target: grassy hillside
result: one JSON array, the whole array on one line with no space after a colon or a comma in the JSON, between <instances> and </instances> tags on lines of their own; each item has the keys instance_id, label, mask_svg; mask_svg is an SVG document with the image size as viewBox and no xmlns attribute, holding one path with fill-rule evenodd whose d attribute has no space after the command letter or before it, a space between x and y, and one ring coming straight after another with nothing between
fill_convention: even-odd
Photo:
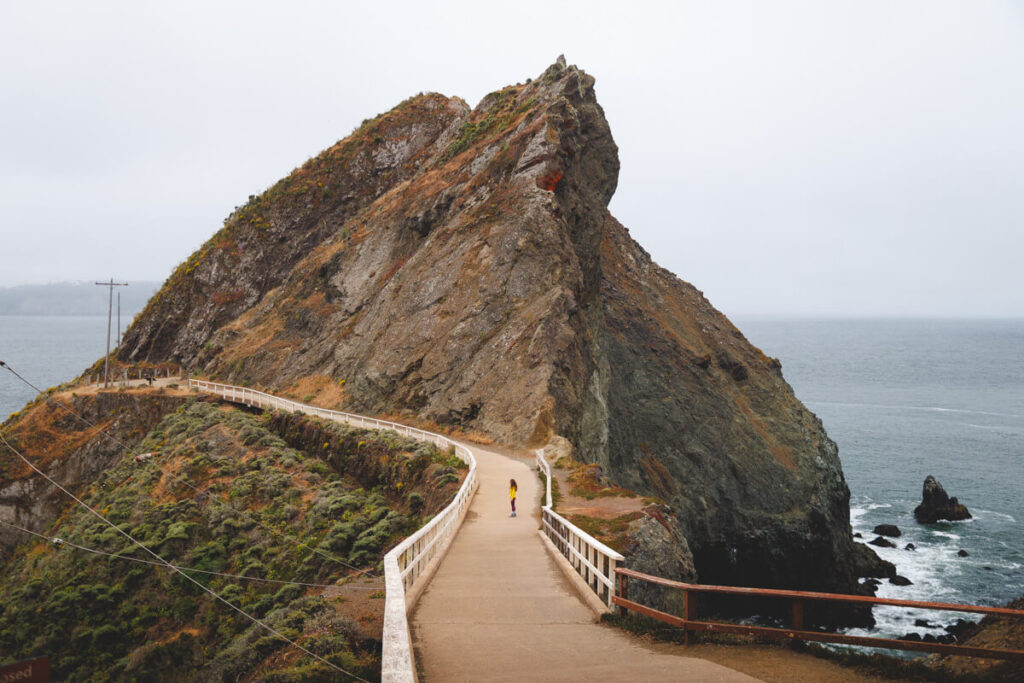
<instances>
[{"instance_id":1,"label":"grassy hillside","mask_svg":"<svg viewBox=\"0 0 1024 683\"><path fill-rule=\"evenodd\" d=\"M91 507L173 564L198 570L317 585L261 582L188 571L194 579L329 661L367 679L379 676L379 623L384 601L378 566L385 551L450 501L459 483L460 463L450 454L389 432L355 430L297 415L254 415L235 408L197 401L164 418L135 451L159 454L139 461L129 452L95 482L85 499ZM0 663L45 654L51 658L56 680L337 680L335 671L286 644L167 568L127 560L151 557L78 505L70 508L46 534L65 540L61 545L29 536L0 571ZM74 548L72 544L113 554L107 557Z\"/></svg>"}]
</instances>

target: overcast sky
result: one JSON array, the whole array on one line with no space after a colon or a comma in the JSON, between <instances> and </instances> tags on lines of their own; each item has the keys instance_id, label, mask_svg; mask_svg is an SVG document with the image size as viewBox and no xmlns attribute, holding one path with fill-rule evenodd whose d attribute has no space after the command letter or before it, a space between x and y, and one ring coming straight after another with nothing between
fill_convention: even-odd
<instances>
[{"instance_id":1,"label":"overcast sky","mask_svg":"<svg viewBox=\"0 0 1024 683\"><path fill-rule=\"evenodd\" d=\"M622 169L611 209L658 262L697 286L726 314L978 316L1024 316L1024 2L715 2L685 3L517 1L513 3L171 2L39 2L0 4L0 285L114 278L161 280L219 227L231 210L370 118L419 91L436 91L475 103L489 91L538 75L560 53L591 74L620 150Z\"/></svg>"}]
</instances>

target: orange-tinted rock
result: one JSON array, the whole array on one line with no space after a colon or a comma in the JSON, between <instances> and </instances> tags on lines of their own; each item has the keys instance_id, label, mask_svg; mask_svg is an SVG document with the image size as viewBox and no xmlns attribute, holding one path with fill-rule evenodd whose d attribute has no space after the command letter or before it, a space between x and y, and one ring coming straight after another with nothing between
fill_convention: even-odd
<instances>
[{"instance_id":1,"label":"orange-tinted rock","mask_svg":"<svg viewBox=\"0 0 1024 683\"><path fill-rule=\"evenodd\" d=\"M490 93L472 110L458 99L422 94L376 118L235 212L223 229L177 271L124 336L122 359L172 360L221 380L292 393L314 376L330 380L316 391L331 407L398 414L480 432L508 444L537 446L561 435L573 443L578 459L599 465L617 484L664 500L673 507L701 582L854 592L857 567L873 564L855 551L849 524L849 496L834 444L782 377L780 363L755 348L697 289L656 264L607 209L618 179L618 151L588 74L559 61L534 81Z\"/></svg>"}]
</instances>

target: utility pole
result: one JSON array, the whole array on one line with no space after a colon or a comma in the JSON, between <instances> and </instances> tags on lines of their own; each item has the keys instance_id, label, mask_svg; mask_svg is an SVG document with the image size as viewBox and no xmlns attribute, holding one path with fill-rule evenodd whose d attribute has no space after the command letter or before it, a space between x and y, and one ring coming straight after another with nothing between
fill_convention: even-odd
<instances>
[{"instance_id":1,"label":"utility pole","mask_svg":"<svg viewBox=\"0 0 1024 683\"><path fill-rule=\"evenodd\" d=\"M106 352L104 370L104 387L106 388L109 383L109 364L110 346L111 324L113 301L113 289L117 286L128 286L128 282L115 282L112 277L109 282L96 282L95 285L105 286L109 287L108 308L108 318L107 337Z\"/></svg>"},{"instance_id":2,"label":"utility pole","mask_svg":"<svg viewBox=\"0 0 1024 683\"><path fill-rule=\"evenodd\" d=\"M115 348L119 348L121 341L121 324L120 295L120 291L118 291L117 302L117 331L116 344Z\"/></svg>"}]
</instances>

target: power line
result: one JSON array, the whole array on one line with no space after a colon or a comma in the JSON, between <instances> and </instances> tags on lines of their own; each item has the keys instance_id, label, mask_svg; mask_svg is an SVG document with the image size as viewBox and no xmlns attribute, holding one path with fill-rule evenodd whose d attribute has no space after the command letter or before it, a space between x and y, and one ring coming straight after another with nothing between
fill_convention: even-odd
<instances>
[{"instance_id":1,"label":"power line","mask_svg":"<svg viewBox=\"0 0 1024 683\"><path fill-rule=\"evenodd\" d=\"M93 509L38 468L8 442L1 432L0 441L28 466L88 511L141 549L153 556L155 560L178 574L232 609L304 653L340 672L365 683L369 682L353 673L346 670L305 648L281 633L268 624L235 605L165 560L119 527L108 520L101 514Z\"/></svg>"},{"instance_id":2,"label":"power line","mask_svg":"<svg viewBox=\"0 0 1024 683\"><path fill-rule=\"evenodd\" d=\"M313 553L355 571L357 575L361 574L376 575L368 568L361 569L320 550L315 547L287 534L280 530L262 523L257 519L253 519L256 525L273 532L299 546L307 548ZM60 402L54 401L56 405L77 419L89 426L100 430L101 434L118 444L132 456L138 455L133 448L120 439ZM21 381L41 395L47 393L26 379L4 362L0 360L0 366L5 368L17 377ZM204 492L183 478L178 480L199 494ZM52 401L52 396L47 398Z\"/></svg>"},{"instance_id":3,"label":"power line","mask_svg":"<svg viewBox=\"0 0 1024 683\"><path fill-rule=\"evenodd\" d=\"M102 556L150 565L165 566L159 562L104 551L79 545L65 539L47 536L5 521L0 520L0 524L10 527L50 542L57 546L67 546L82 551ZM337 587L337 584L327 584L269 579L205 570L177 565L169 565L175 569L234 579L268 583L295 585L323 588Z\"/></svg>"}]
</instances>

